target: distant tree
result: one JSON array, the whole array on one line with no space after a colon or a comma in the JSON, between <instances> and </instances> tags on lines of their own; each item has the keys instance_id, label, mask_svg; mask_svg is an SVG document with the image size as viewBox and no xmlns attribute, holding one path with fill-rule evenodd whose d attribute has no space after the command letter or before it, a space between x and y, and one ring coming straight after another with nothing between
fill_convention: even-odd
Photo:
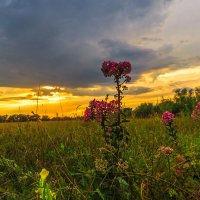
<instances>
[{"instance_id":1,"label":"distant tree","mask_svg":"<svg viewBox=\"0 0 200 200\"><path fill-rule=\"evenodd\" d=\"M148 118L152 116L153 114L154 116L154 107L152 103L143 103L137 107L134 111L136 117L141 118Z\"/></svg>"},{"instance_id":2,"label":"distant tree","mask_svg":"<svg viewBox=\"0 0 200 200\"><path fill-rule=\"evenodd\" d=\"M29 116L29 121L36 121L40 120L40 115L37 114L33 114Z\"/></svg>"},{"instance_id":3,"label":"distant tree","mask_svg":"<svg viewBox=\"0 0 200 200\"><path fill-rule=\"evenodd\" d=\"M41 121L49 121L50 119L48 115L44 115L43 117L42 115Z\"/></svg>"},{"instance_id":4,"label":"distant tree","mask_svg":"<svg viewBox=\"0 0 200 200\"><path fill-rule=\"evenodd\" d=\"M189 89L188 91L189 97L192 97L194 93L194 89Z\"/></svg>"},{"instance_id":5,"label":"distant tree","mask_svg":"<svg viewBox=\"0 0 200 200\"><path fill-rule=\"evenodd\" d=\"M124 115L128 118L132 116L132 108L124 108L123 111Z\"/></svg>"},{"instance_id":6,"label":"distant tree","mask_svg":"<svg viewBox=\"0 0 200 200\"><path fill-rule=\"evenodd\" d=\"M167 110L168 111L172 112L172 108L174 103L172 99L166 99L163 97L161 101L158 105L160 109L161 112L163 112Z\"/></svg>"},{"instance_id":7,"label":"distant tree","mask_svg":"<svg viewBox=\"0 0 200 200\"><path fill-rule=\"evenodd\" d=\"M0 123L6 122L8 117L8 115L0 115Z\"/></svg>"},{"instance_id":8,"label":"distant tree","mask_svg":"<svg viewBox=\"0 0 200 200\"><path fill-rule=\"evenodd\" d=\"M197 103L198 102L200 102L200 87L196 87L194 91L195 93Z\"/></svg>"},{"instance_id":9,"label":"distant tree","mask_svg":"<svg viewBox=\"0 0 200 200\"><path fill-rule=\"evenodd\" d=\"M144 103L140 105L134 110L136 118L137 117L149 117L149 116L161 113L165 111L169 111L177 115L180 115L191 116L193 110L195 106L199 101L200 103L200 87L198 87L194 89L190 88L180 88L175 90L174 93L174 97L172 98L164 98L163 96L161 102L156 104L157 105L149 104L144 104Z\"/></svg>"},{"instance_id":10,"label":"distant tree","mask_svg":"<svg viewBox=\"0 0 200 200\"><path fill-rule=\"evenodd\" d=\"M28 115L23 114L19 114L17 117L17 121L20 122L25 122L29 120Z\"/></svg>"}]
</instances>

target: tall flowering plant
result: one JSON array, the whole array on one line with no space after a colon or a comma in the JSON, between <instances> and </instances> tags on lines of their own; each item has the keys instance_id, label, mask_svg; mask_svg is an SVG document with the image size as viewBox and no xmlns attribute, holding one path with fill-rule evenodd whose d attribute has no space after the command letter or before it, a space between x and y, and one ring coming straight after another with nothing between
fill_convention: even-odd
<instances>
[{"instance_id":1,"label":"tall flowering plant","mask_svg":"<svg viewBox=\"0 0 200 200\"><path fill-rule=\"evenodd\" d=\"M193 120L200 120L200 103L199 101L197 105L193 111L191 116Z\"/></svg>"},{"instance_id":2,"label":"tall flowering plant","mask_svg":"<svg viewBox=\"0 0 200 200\"><path fill-rule=\"evenodd\" d=\"M131 66L130 62L125 62L127 61L121 62L116 62L108 61L104 61L101 69L105 77L114 77L114 81L116 84L117 93L115 96L116 99L118 104L117 122L118 123L116 124L120 126L121 122L121 107L122 103L121 101L123 97L122 95L124 90L125 90L129 89L123 84L130 82L131 78L129 74L131 71Z\"/></svg>"},{"instance_id":3,"label":"tall flowering plant","mask_svg":"<svg viewBox=\"0 0 200 200\"><path fill-rule=\"evenodd\" d=\"M99 149L101 158L95 158L95 166L97 174L104 180L104 192L108 191L107 195L111 198L109 194L114 194L120 199L124 199L125 193L129 195L132 194L132 179L126 173L128 169L128 163L123 157L122 153L127 142L129 134L125 126L122 125L122 123L127 121L123 112L122 106L123 92L128 89L126 85L131 79L130 75L131 69L131 64L125 61L123 62L103 61L101 69L105 77L113 77L116 89L116 93L113 100L109 102L107 96L106 99L101 101L95 99L89 102L89 106L85 110L84 118L86 121L91 120L95 120L100 123L102 128L106 145L105 147ZM120 186L122 188L123 194L120 190ZM129 187L130 191L127 191ZM102 185L102 181L100 185ZM112 192L109 191L112 190Z\"/></svg>"},{"instance_id":4,"label":"tall flowering plant","mask_svg":"<svg viewBox=\"0 0 200 200\"><path fill-rule=\"evenodd\" d=\"M114 78L114 82L116 85L116 89L117 93L114 96L115 100L108 102L107 99L104 101L92 100L89 104L85 111L84 118L87 121L93 119L101 123L102 128L104 132L104 136L107 142L108 142L117 149L117 153L119 153L120 146L122 146L124 139L128 140L127 139L128 137L128 133L125 128L126 127L122 127L121 123L126 121L126 120L123 116L122 107L123 91L128 89L126 85L124 84L130 82L131 78L129 74L130 74L131 70L131 63L126 61L122 62L104 61L102 64L101 72L102 71L105 77L112 77Z\"/></svg>"},{"instance_id":5,"label":"tall flowering plant","mask_svg":"<svg viewBox=\"0 0 200 200\"><path fill-rule=\"evenodd\" d=\"M162 115L162 122L165 126L167 129L169 133L169 136L171 136L173 140L174 141L176 146L177 146L177 131L175 125L175 119L174 114L168 111L165 111Z\"/></svg>"}]
</instances>

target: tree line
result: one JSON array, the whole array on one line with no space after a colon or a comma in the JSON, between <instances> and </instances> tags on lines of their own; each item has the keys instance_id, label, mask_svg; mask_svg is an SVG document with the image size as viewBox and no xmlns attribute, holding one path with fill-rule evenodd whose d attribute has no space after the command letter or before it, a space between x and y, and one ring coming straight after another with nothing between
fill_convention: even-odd
<instances>
[{"instance_id":1,"label":"tree line","mask_svg":"<svg viewBox=\"0 0 200 200\"><path fill-rule=\"evenodd\" d=\"M48 115L45 115L41 116L38 114L32 113L34 114L28 115L30 114L21 114L5 115L0 115L0 123L9 122L26 122L31 121L29 122L40 121L61 121L70 120L74 119L74 118L66 116L59 117L58 115L55 117L50 118ZM76 117L76 119L78 118L80 117Z\"/></svg>"},{"instance_id":2,"label":"tree line","mask_svg":"<svg viewBox=\"0 0 200 200\"><path fill-rule=\"evenodd\" d=\"M198 87L194 89L183 88L177 89L174 91L174 96L171 98L166 98L162 97L162 100L156 104L150 103L143 103L136 107L134 111L133 112L135 117L142 118L146 118L160 114L164 112L165 111L169 111L175 114L175 115L186 116L191 116L192 112L197 104L200 100L200 87Z\"/></svg>"}]
</instances>

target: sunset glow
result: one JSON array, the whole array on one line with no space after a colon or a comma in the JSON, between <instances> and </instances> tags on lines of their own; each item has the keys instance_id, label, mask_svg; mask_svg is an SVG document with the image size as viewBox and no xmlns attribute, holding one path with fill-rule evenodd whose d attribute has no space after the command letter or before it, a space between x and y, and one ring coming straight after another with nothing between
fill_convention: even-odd
<instances>
[{"instance_id":1,"label":"sunset glow","mask_svg":"<svg viewBox=\"0 0 200 200\"><path fill-rule=\"evenodd\" d=\"M171 1L165 0L158 1L152 0L148 3L144 1L113 1L112 7L107 0L99 1L92 1L87 3L70 1L54 3L50 1L25 1L3 0L0 4L1 13L0 40L0 114L25 113L37 112L42 115L81 115L91 99L105 99L105 94L109 94L111 99L115 95L116 90L111 81L105 78L100 70L102 62L106 60L121 61L127 60L132 63L131 81L128 85L129 89L125 94L126 100L125 105L134 108L142 102L151 102L155 103L161 100L162 96L171 97L176 88L194 88L200 86L200 59L199 55L200 51L199 38L200 30L198 25L200 1L175 0Z\"/></svg>"},{"instance_id":2,"label":"sunset glow","mask_svg":"<svg viewBox=\"0 0 200 200\"><path fill-rule=\"evenodd\" d=\"M42 115L47 114L54 117L57 113L66 115L70 116L77 115L82 115L83 111L88 104L88 101L95 98L100 100L106 98L102 93L110 94L110 99L115 93L115 89L111 86L94 85L93 87L87 88L79 88L75 89L75 94L73 94L73 89L55 86L41 86L36 89L32 88L26 88L0 87L1 94L0 103L0 114L7 114L18 113L20 112L29 114L33 111L35 111L38 103L38 113ZM154 75L155 71L144 74L137 81L129 83L129 91L125 92L126 98L125 106L134 108L138 105L143 102L151 102L155 103L158 101L160 101L162 96L169 97L173 95L173 90L177 88L188 87L194 88L200 86L200 81L198 77L200 76L200 67L198 66L188 68L160 73L156 78ZM144 85L148 85L149 91L137 91L139 88L143 89ZM77 112L76 108L80 105L81 105Z\"/></svg>"}]
</instances>

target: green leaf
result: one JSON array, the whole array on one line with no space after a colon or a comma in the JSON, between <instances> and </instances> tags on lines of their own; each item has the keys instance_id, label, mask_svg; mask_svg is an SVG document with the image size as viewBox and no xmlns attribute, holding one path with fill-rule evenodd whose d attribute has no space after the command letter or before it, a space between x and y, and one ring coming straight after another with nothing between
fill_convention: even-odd
<instances>
[{"instance_id":1,"label":"green leaf","mask_svg":"<svg viewBox=\"0 0 200 200\"><path fill-rule=\"evenodd\" d=\"M120 186L122 190L127 190L129 186L130 185L126 182L127 181L120 177L116 178L118 179Z\"/></svg>"},{"instance_id":2,"label":"green leaf","mask_svg":"<svg viewBox=\"0 0 200 200\"><path fill-rule=\"evenodd\" d=\"M63 143L61 143L60 146L60 152L64 153L63 152L65 151L65 147Z\"/></svg>"},{"instance_id":3,"label":"green leaf","mask_svg":"<svg viewBox=\"0 0 200 200\"><path fill-rule=\"evenodd\" d=\"M100 188L96 189L96 191L94 192L98 193L99 197L103 200L105 200L103 195L99 189Z\"/></svg>"},{"instance_id":4,"label":"green leaf","mask_svg":"<svg viewBox=\"0 0 200 200\"><path fill-rule=\"evenodd\" d=\"M168 192L170 197L178 196L177 195L177 193L174 189L170 188Z\"/></svg>"}]
</instances>

